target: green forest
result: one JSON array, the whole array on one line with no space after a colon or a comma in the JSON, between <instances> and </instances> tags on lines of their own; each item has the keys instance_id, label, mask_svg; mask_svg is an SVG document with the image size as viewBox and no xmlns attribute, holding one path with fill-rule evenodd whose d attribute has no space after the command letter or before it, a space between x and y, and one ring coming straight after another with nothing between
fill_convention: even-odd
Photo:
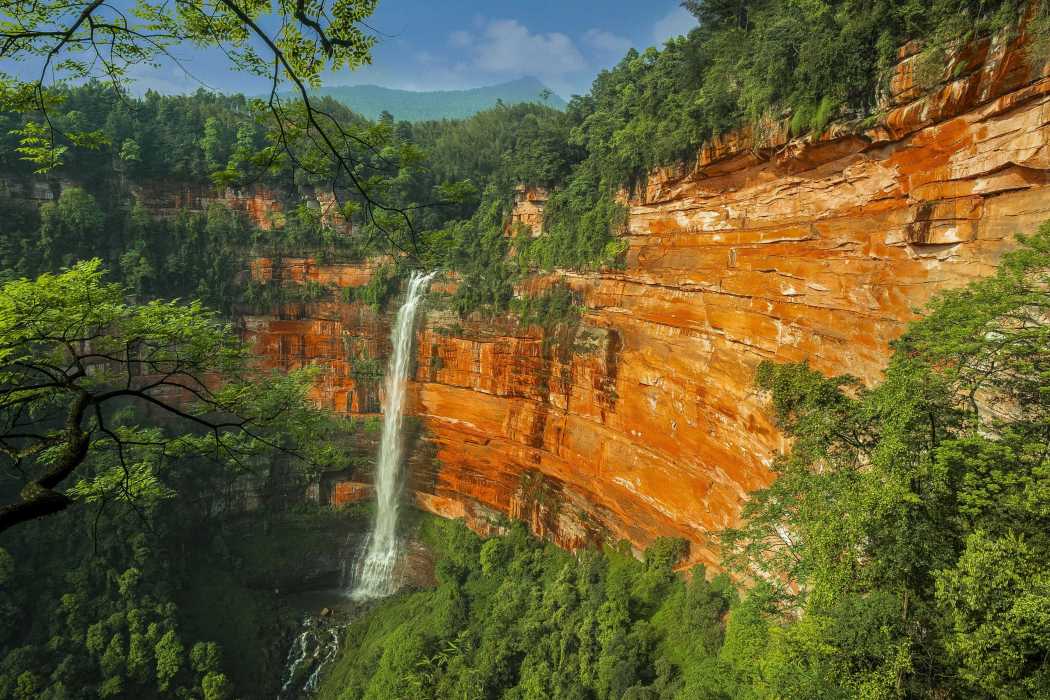
<instances>
[{"instance_id":1,"label":"green forest","mask_svg":"<svg viewBox=\"0 0 1050 700\"><path fill-rule=\"evenodd\" d=\"M340 300L391 315L407 274L420 268L450 273L461 281L453 295L431 302L461 320L515 319L552 337L579 322L582 300L562 283L537 296L515 296L515 284L539 273L623 269L627 212L619 195L642 186L653 168L690 161L705 141L741 127L815 137L832 123L859 130L877 121L900 46L917 39L919 86L932 89L946 79L947 53L968 40L1030 33L1024 60L1040 66L1050 57L1050 4L1044 0L685 0L696 26L660 47L631 51L561 109L541 103L501 104L461 120L367 119L312 91L324 70L363 65L374 42L359 29L376 2L352 0L331 9L283 0L277 6L291 20L273 37L272 55L259 48L263 6L238 2L135 3L154 39L103 21L82 25L101 4L44 0L0 11L1 58L73 50L63 67L77 79L45 87L0 72L0 586L0 700L115 698L241 699L285 696L290 647L303 627L303 593L336 586L346 543L359 543L373 516L371 504L330 507L303 498L304 491L345 466L370 477L378 423L332 417L309 399L316 367L286 374L259 371L242 331L246 316L289 314L288 306ZM386 699L726 700L740 698L1050 698L1050 226L1018 232L1017 244L988 278L937 296L896 342L882 381L870 386L851 376L827 377L802 364L761 364L753 380L792 448L773 465L776 481L749 496L738 526L715 533L722 570L681 570L689 543L664 537L642 552L621 541L568 553L536 537L521 522L501 521L498 533L482 539L460 523L412 513L403 534L429 553L433 576L323 625L338 642L313 684L315 697ZM212 93L129 95L121 85L131 67L159 55L164 40L226 47L235 67L266 78L276 69L313 101ZM301 256L329 263L383 260L368 284L354 289L250 279L249 260ZM515 191L522 184L549 190L540 237L509 227ZM284 204L265 228L224 203L223 193L265 190ZM153 211L149 194L169 188L207 194L210 204ZM317 193L332 191L345 228L320 213ZM99 74L81 50L101 44L110 50Z\"/></svg>"}]
</instances>

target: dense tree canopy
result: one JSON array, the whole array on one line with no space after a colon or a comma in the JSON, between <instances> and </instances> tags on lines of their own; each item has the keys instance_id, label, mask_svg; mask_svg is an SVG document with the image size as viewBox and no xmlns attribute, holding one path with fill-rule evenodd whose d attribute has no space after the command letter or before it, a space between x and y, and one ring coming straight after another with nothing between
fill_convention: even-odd
<instances>
[{"instance_id":1,"label":"dense tree canopy","mask_svg":"<svg viewBox=\"0 0 1050 700\"><path fill-rule=\"evenodd\" d=\"M260 447L303 450L320 446L306 441L317 421L305 403L307 374L265 377L252 370L249 350L218 318L195 301L188 304L158 301L137 305L127 303L123 286L105 282L97 261L79 263L61 274L9 281L0 286L0 459L5 496L15 490L19 496L0 507L0 530L66 509L78 500L116 498L131 501L159 497L153 472L157 462L195 452L238 465ZM72 490L60 490L87 460L106 460L111 466L91 483L81 482ZM160 418L141 423L126 411L159 411Z\"/></svg>"},{"instance_id":2,"label":"dense tree canopy","mask_svg":"<svg viewBox=\"0 0 1050 700\"><path fill-rule=\"evenodd\" d=\"M575 557L529 536L519 523L506 534L483 542L460 524L429 520L424 525L423 537L439 555L436 589L408 594L386 603L350 627L347 644L351 649L328 674L319 694L331 698L531 698L702 698L722 640L722 619L733 597L725 576L708 583L700 566L688 584L672 572L685 547L682 541L662 540L653 545L640 562L625 548L585 552Z\"/></svg>"}]
</instances>

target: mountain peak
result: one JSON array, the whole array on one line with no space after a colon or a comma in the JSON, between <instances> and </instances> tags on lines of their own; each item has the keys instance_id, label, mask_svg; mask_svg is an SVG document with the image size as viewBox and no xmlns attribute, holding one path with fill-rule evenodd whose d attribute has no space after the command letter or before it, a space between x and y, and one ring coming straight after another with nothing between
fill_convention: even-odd
<instances>
[{"instance_id":1,"label":"mountain peak","mask_svg":"<svg viewBox=\"0 0 1050 700\"><path fill-rule=\"evenodd\" d=\"M461 90L416 91L388 88L376 85L332 86L317 89L314 94L330 97L346 105L356 112L370 119L376 119L384 110L390 113L398 120L417 121L466 118L480 111L493 107L499 102L508 105L524 103L544 104L561 110L567 103L553 91L545 100L541 94L550 89L535 76L524 76L513 80L493 85Z\"/></svg>"}]
</instances>

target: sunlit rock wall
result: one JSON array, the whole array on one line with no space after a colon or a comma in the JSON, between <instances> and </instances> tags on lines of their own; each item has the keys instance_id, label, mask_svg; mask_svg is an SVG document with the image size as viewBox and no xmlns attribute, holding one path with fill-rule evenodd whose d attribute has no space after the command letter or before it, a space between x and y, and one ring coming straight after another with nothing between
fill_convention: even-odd
<instances>
[{"instance_id":1,"label":"sunlit rock wall","mask_svg":"<svg viewBox=\"0 0 1050 700\"><path fill-rule=\"evenodd\" d=\"M748 491L770 482L769 462L786 446L753 382L755 366L764 359L807 362L826 374L851 373L870 383L880 378L892 341L933 293L990 274L1017 232L1033 231L1050 213L1050 77L1027 67L1018 46L983 43L964 51L946 73L957 78L929 92L911 82L914 50L905 48L885 108L875 124L839 124L818 137L790 141L782 128L730 134L703 148L694 164L652 174L643 190L630 197L629 248L625 270L561 277L582 293L588 309L577 332L545 339L539 329L520 329L512 322L463 322L433 311L420 331L412 410L422 421L412 463L411 488L419 505L487 529L504 513L530 521L533 529L570 548L602 538L626 538L641 547L659 535L685 536L693 544L690 560L718 563L711 532L734 522ZM322 403L350 413L376 411L381 396L363 397L352 377L354 357L385 358L387 320L358 305L329 302L289 310L286 318L248 318L248 328L275 367L318 361L333 368L316 390ZM358 271L304 264L310 276L361 285ZM539 289L550 280L537 278L524 286ZM519 219L536 215L532 203Z\"/></svg>"}]
</instances>

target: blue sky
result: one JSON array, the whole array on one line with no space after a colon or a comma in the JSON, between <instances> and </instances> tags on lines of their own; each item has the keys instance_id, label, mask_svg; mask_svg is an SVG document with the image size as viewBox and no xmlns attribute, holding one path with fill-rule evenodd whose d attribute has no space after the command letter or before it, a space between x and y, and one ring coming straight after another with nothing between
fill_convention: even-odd
<instances>
[{"instance_id":1,"label":"blue sky","mask_svg":"<svg viewBox=\"0 0 1050 700\"><path fill-rule=\"evenodd\" d=\"M687 32L696 22L675 0L630 1L626 0L496 0L482 3L475 0L381 0L371 23L381 34L381 41L375 50L373 65L350 75L332 76L332 83L374 83L410 89L440 89L470 87L533 74L565 97L586 91L597 72L616 63L631 46L638 48L662 44L668 37Z\"/></svg>"},{"instance_id":2,"label":"blue sky","mask_svg":"<svg viewBox=\"0 0 1050 700\"><path fill-rule=\"evenodd\" d=\"M330 75L325 84L374 84L413 90L469 88L534 75L564 97L587 91L597 71L615 64L631 46L641 49L660 44L670 36L686 33L696 22L675 0L517 0L380 0L376 14L368 21L380 40L373 52L373 64L354 71ZM173 65L136 69L137 92L150 88L163 92L190 92L200 87L200 81L215 89L255 94L263 91L266 85L247 76L227 71L221 53L186 50L176 51L195 80Z\"/></svg>"}]
</instances>

